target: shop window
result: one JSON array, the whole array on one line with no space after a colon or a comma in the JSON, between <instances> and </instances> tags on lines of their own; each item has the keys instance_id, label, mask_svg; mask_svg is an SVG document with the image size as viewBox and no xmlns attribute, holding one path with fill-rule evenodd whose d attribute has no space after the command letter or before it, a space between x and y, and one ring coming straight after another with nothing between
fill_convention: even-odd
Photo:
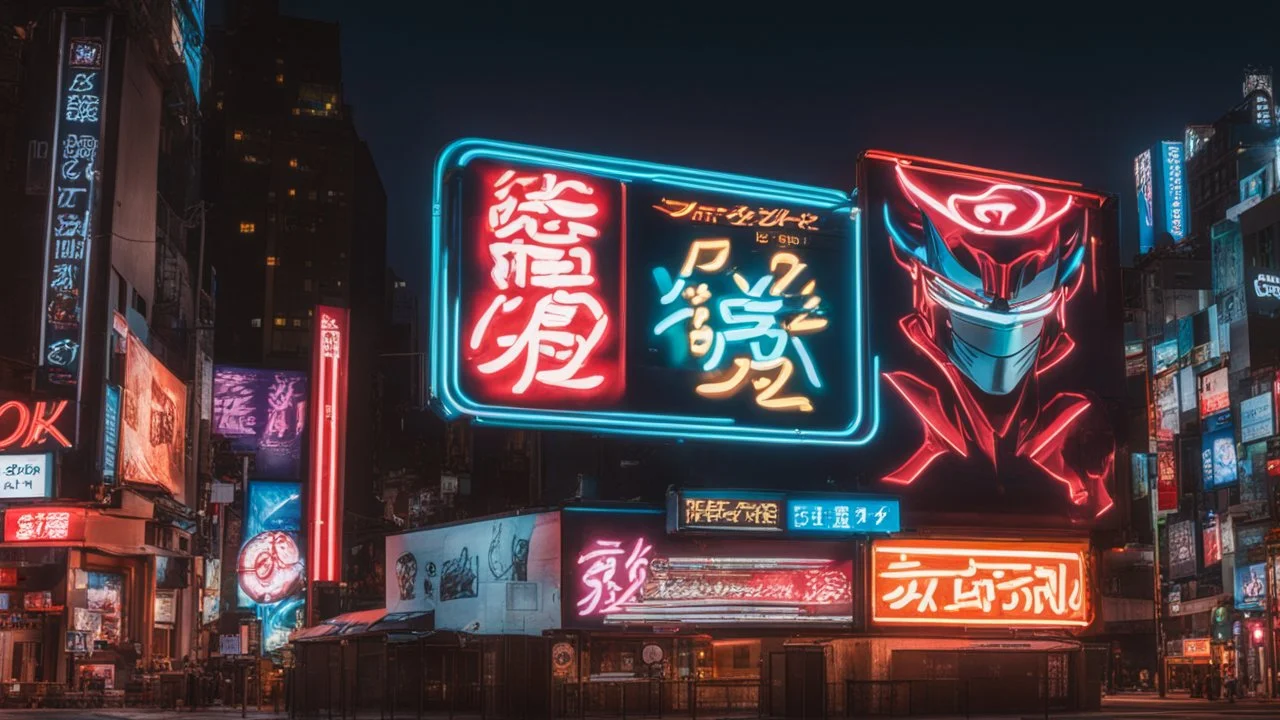
<instances>
[{"instance_id":1,"label":"shop window","mask_svg":"<svg viewBox=\"0 0 1280 720\"><path fill-rule=\"evenodd\" d=\"M98 643L102 643L109 647L115 647L128 638L125 629L125 578L121 574L101 572L87 572L86 606L73 608L72 621L74 629L88 633L91 650Z\"/></svg>"}]
</instances>

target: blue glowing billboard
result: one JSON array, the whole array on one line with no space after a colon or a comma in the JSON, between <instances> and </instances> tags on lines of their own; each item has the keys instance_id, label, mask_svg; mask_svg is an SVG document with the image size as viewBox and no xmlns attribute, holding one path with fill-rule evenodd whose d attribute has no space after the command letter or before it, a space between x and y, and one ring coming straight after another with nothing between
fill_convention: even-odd
<instances>
[{"instance_id":1,"label":"blue glowing billboard","mask_svg":"<svg viewBox=\"0 0 1280 720\"><path fill-rule=\"evenodd\" d=\"M237 600L240 608L253 610L261 622L263 653L269 653L277 650L287 643L288 635L305 623L305 602L306 570L301 535L303 508L300 482L252 481L248 486L242 544L237 559Z\"/></svg>"},{"instance_id":2,"label":"blue glowing billboard","mask_svg":"<svg viewBox=\"0 0 1280 720\"><path fill-rule=\"evenodd\" d=\"M1154 247L1155 225L1155 216L1153 204L1154 193L1152 153L1150 149L1144 151L1136 157L1134 163L1139 241L1139 251L1144 254Z\"/></svg>"},{"instance_id":3,"label":"blue glowing billboard","mask_svg":"<svg viewBox=\"0 0 1280 720\"><path fill-rule=\"evenodd\" d=\"M1163 229L1170 234L1175 242L1184 239L1187 233L1188 211L1186 191L1183 144L1179 142L1166 142L1160 144L1162 161L1161 166L1162 199L1164 207L1163 216Z\"/></svg>"},{"instance_id":4,"label":"blue glowing billboard","mask_svg":"<svg viewBox=\"0 0 1280 720\"><path fill-rule=\"evenodd\" d=\"M1235 483L1238 479L1237 470L1237 457L1233 426L1228 424L1213 430L1205 432L1202 436L1202 483L1205 491L1209 491Z\"/></svg>"},{"instance_id":5,"label":"blue glowing billboard","mask_svg":"<svg viewBox=\"0 0 1280 720\"><path fill-rule=\"evenodd\" d=\"M299 479L307 419L308 378L305 372L216 366L213 379L213 433L229 441L234 451L255 453L253 477L265 479Z\"/></svg>"},{"instance_id":6,"label":"blue glowing billboard","mask_svg":"<svg viewBox=\"0 0 1280 720\"><path fill-rule=\"evenodd\" d=\"M852 497L825 499L791 499L788 504L787 531L801 533L839 534L888 533L899 532L901 528L901 512L898 498L862 498Z\"/></svg>"},{"instance_id":7,"label":"blue glowing billboard","mask_svg":"<svg viewBox=\"0 0 1280 720\"><path fill-rule=\"evenodd\" d=\"M1236 610L1264 610L1266 605L1266 568L1265 563L1254 563L1235 566L1234 597L1234 602Z\"/></svg>"},{"instance_id":8,"label":"blue glowing billboard","mask_svg":"<svg viewBox=\"0 0 1280 720\"><path fill-rule=\"evenodd\" d=\"M115 482L117 474L118 453L120 432L120 390L118 386L112 385L106 385L105 392L103 430L103 468L102 475L104 484L110 484Z\"/></svg>"},{"instance_id":9,"label":"blue glowing billboard","mask_svg":"<svg viewBox=\"0 0 1280 720\"><path fill-rule=\"evenodd\" d=\"M844 191L484 140L461 140L444 149L436 164L433 229L433 309L432 378L434 401L446 416L469 415L482 424L586 430L592 432L791 444L862 445L876 428L875 376L864 317L860 221Z\"/></svg>"}]
</instances>

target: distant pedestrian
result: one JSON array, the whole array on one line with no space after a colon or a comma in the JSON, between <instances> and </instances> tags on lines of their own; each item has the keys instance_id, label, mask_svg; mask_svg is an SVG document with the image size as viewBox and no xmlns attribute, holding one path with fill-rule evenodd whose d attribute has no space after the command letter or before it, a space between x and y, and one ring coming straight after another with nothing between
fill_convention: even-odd
<instances>
[{"instance_id":1,"label":"distant pedestrian","mask_svg":"<svg viewBox=\"0 0 1280 720\"><path fill-rule=\"evenodd\" d=\"M1228 669L1226 672L1224 684L1226 690L1227 698L1230 703L1234 703L1236 696L1237 684L1237 680L1234 672Z\"/></svg>"}]
</instances>

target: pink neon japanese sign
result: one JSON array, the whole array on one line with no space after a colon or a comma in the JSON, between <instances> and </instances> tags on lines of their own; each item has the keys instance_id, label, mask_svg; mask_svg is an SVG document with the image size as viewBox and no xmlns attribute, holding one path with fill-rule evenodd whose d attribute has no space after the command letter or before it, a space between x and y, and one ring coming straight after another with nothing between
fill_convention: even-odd
<instances>
[{"instance_id":1,"label":"pink neon japanese sign","mask_svg":"<svg viewBox=\"0 0 1280 720\"><path fill-rule=\"evenodd\" d=\"M465 297L460 341L465 371L484 400L533 404L594 406L618 399L624 390L623 354L625 285L622 272L621 185L550 168L521 168L495 165L475 174L474 216L481 227L471 248L475 291Z\"/></svg>"}]
</instances>

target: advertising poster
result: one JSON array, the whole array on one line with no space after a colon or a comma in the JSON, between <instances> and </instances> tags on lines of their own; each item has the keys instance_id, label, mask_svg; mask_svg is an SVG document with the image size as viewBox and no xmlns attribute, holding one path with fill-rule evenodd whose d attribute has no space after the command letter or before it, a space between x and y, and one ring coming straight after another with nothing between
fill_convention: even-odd
<instances>
[{"instance_id":1,"label":"advertising poster","mask_svg":"<svg viewBox=\"0 0 1280 720\"><path fill-rule=\"evenodd\" d=\"M1244 269L1243 256L1243 246L1239 222L1226 221L1214 225L1211 231L1212 265L1213 288L1216 294L1221 295L1241 287ZM1222 318L1224 322L1231 322L1235 317Z\"/></svg>"},{"instance_id":2,"label":"advertising poster","mask_svg":"<svg viewBox=\"0 0 1280 720\"><path fill-rule=\"evenodd\" d=\"M243 524L243 543L237 557L237 598L240 609L253 609L261 623L263 654L274 652L286 644L290 634L305 622L305 597L306 571L300 536L303 512L300 482L251 481L248 489L246 517Z\"/></svg>"},{"instance_id":3,"label":"advertising poster","mask_svg":"<svg viewBox=\"0 0 1280 720\"><path fill-rule=\"evenodd\" d=\"M433 612L436 629L500 634L539 635L545 630L560 627L561 613L560 572L561 568L560 513L553 512L515 516L387 536L385 557L392 571L386 573L387 612ZM628 576L619 561L619 581Z\"/></svg>"},{"instance_id":4,"label":"advertising poster","mask_svg":"<svg viewBox=\"0 0 1280 720\"><path fill-rule=\"evenodd\" d=\"M1264 610L1266 603L1266 563L1253 563L1251 564L1237 564L1235 571L1235 590L1234 594L1235 606L1237 610Z\"/></svg>"},{"instance_id":5,"label":"advertising poster","mask_svg":"<svg viewBox=\"0 0 1280 720\"><path fill-rule=\"evenodd\" d=\"M1180 494L1178 486L1177 467L1174 443L1170 441L1162 441L1157 444L1157 489L1158 497L1157 508L1158 512L1165 512L1176 511L1178 507Z\"/></svg>"},{"instance_id":6,"label":"advertising poster","mask_svg":"<svg viewBox=\"0 0 1280 720\"><path fill-rule=\"evenodd\" d=\"M1176 338L1155 344L1152 348L1152 371L1154 375L1159 375L1176 364L1178 359L1178 342Z\"/></svg>"},{"instance_id":7,"label":"advertising poster","mask_svg":"<svg viewBox=\"0 0 1280 720\"><path fill-rule=\"evenodd\" d=\"M1197 408L1197 386L1194 368L1189 366L1180 369L1178 375L1179 401L1179 412L1194 412Z\"/></svg>"},{"instance_id":8,"label":"advertising poster","mask_svg":"<svg viewBox=\"0 0 1280 720\"><path fill-rule=\"evenodd\" d=\"M1228 373L1228 368L1222 367L1199 376L1199 385L1200 414L1203 418L1230 407Z\"/></svg>"},{"instance_id":9,"label":"advertising poster","mask_svg":"<svg viewBox=\"0 0 1280 720\"><path fill-rule=\"evenodd\" d=\"M580 628L663 626L715 627L734 626L774 627L847 626L853 623L853 544L817 541L801 543L762 538L746 542L734 537L667 535L664 515L564 512L563 627Z\"/></svg>"},{"instance_id":10,"label":"advertising poster","mask_svg":"<svg viewBox=\"0 0 1280 720\"><path fill-rule=\"evenodd\" d=\"M1189 577L1195 575L1197 571L1197 554L1196 549L1195 526L1193 521L1187 520L1170 524L1168 528L1168 538L1170 573L1171 578L1177 579Z\"/></svg>"},{"instance_id":11,"label":"advertising poster","mask_svg":"<svg viewBox=\"0 0 1280 720\"><path fill-rule=\"evenodd\" d=\"M1134 167L1139 235L1139 253L1145 253L1151 250L1155 244L1155 220L1153 166L1151 149L1146 149L1134 159Z\"/></svg>"},{"instance_id":12,"label":"advertising poster","mask_svg":"<svg viewBox=\"0 0 1280 720\"><path fill-rule=\"evenodd\" d=\"M1237 481L1237 457L1233 426L1228 425L1202 434L1202 482L1205 490L1210 491L1233 484Z\"/></svg>"},{"instance_id":13,"label":"advertising poster","mask_svg":"<svg viewBox=\"0 0 1280 720\"><path fill-rule=\"evenodd\" d=\"M1256 504L1261 505L1265 512L1269 499L1268 488L1267 459L1267 444L1263 442L1255 442L1244 447L1244 461L1241 465L1239 474L1240 490L1240 503L1245 504Z\"/></svg>"},{"instance_id":14,"label":"advertising poster","mask_svg":"<svg viewBox=\"0 0 1280 720\"><path fill-rule=\"evenodd\" d=\"M1221 517L1219 521L1219 532L1221 552L1224 556L1234 554L1236 550L1234 522L1233 516L1228 514Z\"/></svg>"},{"instance_id":15,"label":"advertising poster","mask_svg":"<svg viewBox=\"0 0 1280 720\"><path fill-rule=\"evenodd\" d=\"M1211 514L1207 517L1202 530L1203 564L1206 568L1221 562L1223 554L1223 550L1220 535L1220 528L1217 516Z\"/></svg>"},{"instance_id":16,"label":"advertising poster","mask_svg":"<svg viewBox=\"0 0 1280 720\"><path fill-rule=\"evenodd\" d=\"M41 454L24 454L0 455L0 501L51 497L53 493L54 477L54 456L48 452Z\"/></svg>"},{"instance_id":17,"label":"advertising poster","mask_svg":"<svg viewBox=\"0 0 1280 720\"><path fill-rule=\"evenodd\" d=\"M89 627L80 627L76 629L91 630L91 641L101 641L113 646L117 645L121 638L125 598L124 593L124 575L92 571L87 573L87 620Z\"/></svg>"},{"instance_id":18,"label":"advertising poster","mask_svg":"<svg viewBox=\"0 0 1280 720\"><path fill-rule=\"evenodd\" d=\"M253 369L228 366L215 366L213 382L213 433L229 440L234 451L255 453L254 478L300 480L302 453L307 423L308 380L305 372Z\"/></svg>"},{"instance_id":19,"label":"advertising poster","mask_svg":"<svg viewBox=\"0 0 1280 720\"><path fill-rule=\"evenodd\" d=\"M185 481L185 451L187 412L187 388L146 347L136 336L131 334L127 341L126 380L124 388L120 436L120 478L124 481L161 486L168 490L179 500L183 498Z\"/></svg>"}]
</instances>

